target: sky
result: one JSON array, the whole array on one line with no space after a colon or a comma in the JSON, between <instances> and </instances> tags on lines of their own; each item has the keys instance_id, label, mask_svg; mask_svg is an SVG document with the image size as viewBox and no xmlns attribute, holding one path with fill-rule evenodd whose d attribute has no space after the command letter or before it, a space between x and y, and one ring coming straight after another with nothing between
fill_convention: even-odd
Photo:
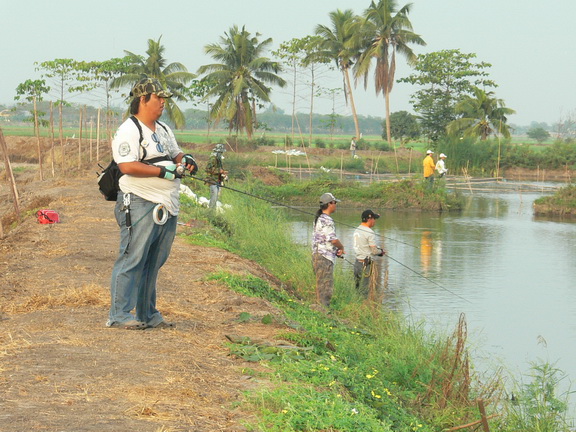
<instances>
[{"instance_id":1,"label":"sky","mask_svg":"<svg viewBox=\"0 0 576 432\"><path fill-rule=\"evenodd\" d=\"M330 25L328 14L337 9L351 9L359 15L371 4L369 0L224 0L199 1L103 0L96 2L72 0L0 0L2 22L0 26L0 104L13 105L17 85L29 79L40 79L33 63L63 58L89 61L123 57L124 49L144 56L149 39L161 39L168 62L181 62L192 72L213 60L204 54L204 45L218 41L232 25L245 26L250 33L260 33L263 38L272 38L271 50L277 49L280 43L313 34L317 24ZM547 3L529 0L413 0L410 16L414 31L426 41L427 46L413 46L414 53L421 54L448 49L459 49L464 53L475 53L477 61L491 63L490 76L498 85L496 96L517 112L508 121L517 125L528 125L533 121L553 124L569 116L576 117L576 54L576 32L573 27L576 5L572 0L553 0ZM383 96L376 96L371 80L366 91L361 83L354 91L358 114L384 118L385 108ZM413 111L409 100L416 87L405 83L396 83L391 94L391 111ZM327 98L316 100L314 112L328 114L334 109L338 114L347 115L351 113L341 95L334 100ZM291 90L274 88L271 97L274 104L288 113L292 111ZM341 88L342 78L337 72L327 72L318 79L318 84L325 88ZM412 71L401 56L398 60L396 78L407 76ZM302 112L309 111L304 88L300 88L296 109Z\"/></svg>"}]
</instances>

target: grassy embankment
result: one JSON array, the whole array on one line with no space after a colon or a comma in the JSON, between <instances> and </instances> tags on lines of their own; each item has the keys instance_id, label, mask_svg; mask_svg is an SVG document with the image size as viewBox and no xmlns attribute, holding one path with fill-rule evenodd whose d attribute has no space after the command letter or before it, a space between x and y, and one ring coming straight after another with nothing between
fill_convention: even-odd
<instances>
[{"instance_id":1,"label":"grassy embankment","mask_svg":"<svg viewBox=\"0 0 576 432\"><path fill-rule=\"evenodd\" d=\"M404 317L382 307L383 292L372 292L368 299L359 296L353 287L352 275L338 264L335 273L335 292L330 314L319 313L308 305L314 300L314 279L311 267L309 247L294 245L283 212L275 210L267 203L242 194L225 191L225 200L232 208L216 216L183 197L182 219L196 219L198 228L188 235L189 241L206 246L218 246L258 262L278 278L278 287L273 287L261 279L218 273L212 276L242 294L266 298L277 307L282 315L264 317L261 322L285 325L277 334L280 346L264 345L246 338L230 343L230 353L250 361L265 363L269 372L265 375L274 385L248 393L243 402L245 408L256 411L257 419L246 428L256 431L439 431L478 420L477 398L485 400L488 412L498 414L489 421L492 428L502 432L571 431L571 427L566 419L567 404L564 398L555 394L562 372L547 363L533 365L530 383L515 386L515 402L509 403L502 396L503 388L497 373L485 380L473 374L467 351L465 321L458 322L453 335L435 335L425 331L420 323L409 323ZM244 190L255 191L245 183ZM254 319L249 316L240 316L245 320Z\"/></svg>"},{"instance_id":2,"label":"grassy embankment","mask_svg":"<svg viewBox=\"0 0 576 432\"><path fill-rule=\"evenodd\" d=\"M474 402L475 396L488 397L493 385L482 388L472 383L465 343L465 323L461 322L453 336L447 338L426 334L419 325L411 326L394 313L380 308L379 303L360 298L354 290L350 275L337 265L334 297L331 314L317 313L307 305L314 297L314 282L308 247L294 245L282 212L273 209L269 204L244 195L227 191L225 201L233 206L223 214L213 216L184 198L183 219L190 217L207 224L189 236L191 242L222 247L260 263L279 279L282 288L276 289L261 280L217 273L213 276L227 283L231 288L248 295L264 297L274 303L284 315L279 321L287 325L286 330L278 332L278 339L291 342L289 349L258 345L247 338L229 346L232 353L248 360L265 362L270 369L269 379L274 380L274 386L246 395L245 404L258 412L258 421L250 426L252 430L281 431L301 430L376 431L439 431L446 427L464 423L478 416Z\"/></svg>"},{"instance_id":3,"label":"grassy embankment","mask_svg":"<svg viewBox=\"0 0 576 432\"><path fill-rule=\"evenodd\" d=\"M576 216L576 186L570 185L559 189L554 195L539 198L534 201L534 214L539 215L568 216Z\"/></svg>"}]
</instances>

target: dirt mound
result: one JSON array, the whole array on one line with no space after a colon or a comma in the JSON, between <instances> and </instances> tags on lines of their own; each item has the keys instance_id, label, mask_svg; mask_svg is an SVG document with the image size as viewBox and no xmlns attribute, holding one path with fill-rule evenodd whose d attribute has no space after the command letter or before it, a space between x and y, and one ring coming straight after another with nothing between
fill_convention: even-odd
<instances>
[{"instance_id":1,"label":"dirt mound","mask_svg":"<svg viewBox=\"0 0 576 432\"><path fill-rule=\"evenodd\" d=\"M258 369L258 365L230 357L225 342L228 334L272 340L280 325L238 319L242 311L256 317L278 313L268 302L238 295L215 281L208 281L206 275L219 271L253 275L267 279L267 273L255 264L222 250L192 246L180 238L176 239L170 259L160 272L158 306L168 320L177 322L177 329L134 331L105 328L109 299L109 278L118 247L119 236L113 213L113 204L102 200L93 175L56 181L29 181L22 186L21 195L48 197L49 207L59 212L61 224L40 225L32 213L0 241L1 270L0 313L0 430L97 431L110 430L165 431L240 431L251 414L234 407L242 392L254 386L267 385L242 371ZM4 200L5 207L12 204Z\"/></svg>"}]
</instances>

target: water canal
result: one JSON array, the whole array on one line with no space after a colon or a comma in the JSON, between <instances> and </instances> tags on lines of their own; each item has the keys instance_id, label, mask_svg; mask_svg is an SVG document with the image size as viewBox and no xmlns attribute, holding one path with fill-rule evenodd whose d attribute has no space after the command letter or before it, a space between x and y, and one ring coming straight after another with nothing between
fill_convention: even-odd
<instances>
[{"instance_id":1,"label":"water canal","mask_svg":"<svg viewBox=\"0 0 576 432\"><path fill-rule=\"evenodd\" d=\"M415 323L422 323L429 328L452 333L461 313L465 314L468 327L468 339L478 370L492 370L501 366L516 377L528 371L531 362L543 360L554 363L576 382L576 221L533 217L532 204L543 193L531 192L491 192L466 193L466 204L463 212L438 214L409 211L379 211L382 216L374 228L391 257L413 270L408 269L392 260L381 264L388 272L383 301L385 306L395 308ZM363 209L355 210L340 208L333 216L337 223L337 232L348 250L347 260L337 262L345 269L353 262L352 241L353 228L359 224L359 215ZM295 212L292 216L295 241L310 245L312 217ZM426 278L442 285L437 286Z\"/></svg>"}]
</instances>

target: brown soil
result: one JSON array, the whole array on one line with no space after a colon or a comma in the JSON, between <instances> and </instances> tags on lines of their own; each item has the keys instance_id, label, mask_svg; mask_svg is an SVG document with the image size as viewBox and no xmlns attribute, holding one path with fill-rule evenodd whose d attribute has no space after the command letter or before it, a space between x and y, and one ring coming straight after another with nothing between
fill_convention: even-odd
<instances>
[{"instance_id":1,"label":"brown soil","mask_svg":"<svg viewBox=\"0 0 576 432\"><path fill-rule=\"evenodd\" d=\"M241 431L253 415L238 405L246 390L270 384L257 373L260 366L229 355L226 335L236 335L272 341L278 332L286 330L279 324L264 324L258 319L241 322L238 316L245 311L255 318L279 312L265 301L236 294L218 282L207 280L206 276L217 271L253 275L273 282L264 269L254 263L219 249L194 246L177 237L169 260L161 271L158 286L158 306L166 319L177 324L176 329L134 331L105 328L109 303L109 280L119 241L119 231L113 216L113 203L102 200L92 173L67 179L37 181L35 172L25 171L18 174L16 180L24 207L40 201L60 214L61 224L40 225L31 213L15 228L8 230L0 241L0 431L175 431ZM2 175L0 190L4 214L13 206L8 184ZM181 231L194 229L180 226Z\"/></svg>"}]
</instances>

